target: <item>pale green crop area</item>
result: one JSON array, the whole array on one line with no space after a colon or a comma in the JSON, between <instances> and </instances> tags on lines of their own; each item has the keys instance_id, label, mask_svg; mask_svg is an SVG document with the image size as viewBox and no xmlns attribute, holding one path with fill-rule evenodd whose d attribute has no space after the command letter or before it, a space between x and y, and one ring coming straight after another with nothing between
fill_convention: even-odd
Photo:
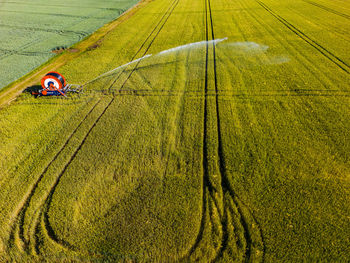
<instances>
[{"instance_id":1,"label":"pale green crop area","mask_svg":"<svg viewBox=\"0 0 350 263\"><path fill-rule=\"evenodd\" d=\"M78 42L105 24L117 18L125 11L139 1L135 0L114 0L110 1L76 0L51 1L37 0L24 0L14 1L0 0L0 89L6 86L39 66L55 55L52 51L58 49L67 48Z\"/></svg>"},{"instance_id":2,"label":"pale green crop area","mask_svg":"<svg viewBox=\"0 0 350 263\"><path fill-rule=\"evenodd\" d=\"M71 95L67 98L34 98L26 92L0 112L0 255L2 261L25 262L194 262L345 262L350 260L350 37L350 3L338 0L236 0L153 0L103 38L100 47L86 52L59 69L69 82L82 84L89 81L82 95Z\"/></svg>"}]
</instances>

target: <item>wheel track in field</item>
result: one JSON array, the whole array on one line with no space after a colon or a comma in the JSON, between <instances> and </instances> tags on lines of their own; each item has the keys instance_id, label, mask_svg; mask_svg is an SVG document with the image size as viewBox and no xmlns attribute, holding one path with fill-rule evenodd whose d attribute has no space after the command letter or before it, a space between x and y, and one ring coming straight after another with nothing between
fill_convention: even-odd
<instances>
[{"instance_id":1,"label":"wheel track in field","mask_svg":"<svg viewBox=\"0 0 350 263\"><path fill-rule=\"evenodd\" d=\"M326 58L336 65L339 68L348 74L350 74L350 65L334 54L330 51L325 48L314 40L308 36L292 24L282 17L276 13L266 5L262 2L258 0L256 0L257 3L280 22L292 32L308 44L315 49Z\"/></svg>"},{"instance_id":2,"label":"wheel track in field","mask_svg":"<svg viewBox=\"0 0 350 263\"><path fill-rule=\"evenodd\" d=\"M226 192L231 198L238 211L240 218L240 222L244 230L244 236L246 240L246 244L245 255L244 259L246 262L250 261L253 250L253 244L254 238L252 235L248 225L249 223L246 219L244 214L242 210L242 205L248 211L250 219L258 228L258 233L262 243L263 250L262 261L264 261L265 249L265 245L261 227L256 219L251 212L247 206L240 201L237 195L232 188L228 178L225 162L226 162L224 153L221 127L222 127L220 116L219 98L219 94L217 72L217 65L216 46L214 42L212 47L213 51L214 74L215 96L215 101L217 126L218 140L218 147L219 165L221 177L221 185L223 192L223 198L225 198ZM222 241L221 248L217 256L217 260L222 256L228 244L228 231L227 221L228 219L226 214L228 209L224 205L224 217L222 222L223 228L224 233ZM208 0L208 4L210 17L210 21L212 36L213 41L215 37L213 19L211 4L210 0Z\"/></svg>"},{"instance_id":3,"label":"wheel track in field","mask_svg":"<svg viewBox=\"0 0 350 263\"><path fill-rule=\"evenodd\" d=\"M4 24L0 24L0 27L5 28L18 29L22 30L35 31L39 31L52 33L61 34L71 34L80 35L81 37L82 38L88 35L89 33L85 31L81 31L67 30L64 29L60 30L58 29L44 28L29 26L20 26Z\"/></svg>"},{"instance_id":4,"label":"wheel track in field","mask_svg":"<svg viewBox=\"0 0 350 263\"><path fill-rule=\"evenodd\" d=\"M252 12L244 12L247 14L247 19L253 20L251 24L256 29L259 34L263 35L267 33L277 42L282 46L286 48L287 46L285 42L281 41L281 39L277 37L276 38L276 33L269 25L265 23L265 24L260 20L262 20L260 16L258 17L256 13ZM315 69L314 66L307 57L303 56L303 59L307 61L302 61L301 59L296 56L295 57L302 66L304 69L317 78L319 77L315 74L316 67ZM241 7L245 10L249 9L249 8L244 1L240 1L240 3ZM288 44L288 49L290 48L294 52L298 52L294 46L289 43ZM258 25L265 30L261 31L257 25ZM294 74L299 74L298 71L293 71L296 73ZM229 58L228 56L225 57ZM248 18L249 15L250 18Z\"/></svg>"},{"instance_id":5,"label":"wheel track in field","mask_svg":"<svg viewBox=\"0 0 350 263\"><path fill-rule=\"evenodd\" d=\"M203 144L202 153L203 158L202 163L203 170L202 183L202 205L201 218L199 230L193 245L191 247L185 257L190 258L199 247L201 242L203 239L204 232L206 227L206 223L209 218L206 217L208 206L208 202L209 198L208 193L212 195L214 188L210 181L208 167L208 133L207 135L208 127L207 128L208 120L208 75L209 53L209 45L210 44L206 43L205 52L205 69L204 92L204 102L203 125L203 139L202 146ZM205 1L205 12L204 10L205 18L205 30L206 42L209 38L208 25L208 11L207 0L203 0Z\"/></svg>"},{"instance_id":6,"label":"wheel track in field","mask_svg":"<svg viewBox=\"0 0 350 263\"><path fill-rule=\"evenodd\" d=\"M252 258L252 253L256 251L253 242L257 243L260 242L262 247L262 253L261 261L264 261L265 249L264 239L261 228L256 219L245 204L241 202L231 186L228 178L225 166L225 159L223 147L219 102L219 93L217 75L216 44L212 43L213 57L215 97L216 125L218 149L217 149L218 161L221 179L222 200L223 210L220 214L219 204L214 195L218 191L211 183L208 165L208 158L209 152L207 148L208 142L208 113L209 111L207 99L209 95L208 85L209 49L209 45L207 42L206 49L205 82L204 109L203 162L203 170L202 211L200 227L194 243L186 257L190 257L199 247L205 231L207 220L211 221L214 225L211 213L207 219L207 211L210 200L208 197L211 197L214 206L217 209L222 230L221 244L213 260L207 259L207 260L215 262L221 259L229 245L229 236L236 233L229 233L229 214L234 217L233 210L229 208L230 199L238 212L238 219L240 226L243 230L245 242L245 246L242 258L243 262L249 262ZM211 30L211 40L215 39L212 11L210 0L205 0L205 12L206 40L209 41L209 30ZM255 224L260 241L255 240L251 232L249 225L251 223ZM242 241L236 236L237 243ZM210 18L210 23L208 20L208 14ZM244 213L243 209L249 211ZM225 200L228 195L229 200ZM246 220L249 216L249 222Z\"/></svg>"},{"instance_id":7,"label":"wheel track in field","mask_svg":"<svg viewBox=\"0 0 350 263\"><path fill-rule=\"evenodd\" d=\"M17 211L14 219L15 223L12 227L10 234L10 246L13 246L12 241L14 242L15 237L16 233L20 239L23 243L24 249L27 249L30 241L25 237L24 232L24 227L25 215L37 188L44 177L45 173L47 172L49 168L62 152L69 143L79 129L88 117L98 105L100 101L100 98L93 106L90 110L79 123L70 135L66 141L53 158L40 175L29 192L27 196L23 202L23 204Z\"/></svg>"},{"instance_id":8,"label":"wheel track in field","mask_svg":"<svg viewBox=\"0 0 350 263\"><path fill-rule=\"evenodd\" d=\"M43 207L44 207L40 214L39 218L42 218L44 222L45 230L48 235L54 242L59 244L62 246L71 250L75 250L75 247L71 244L62 239L59 238L54 231L50 223L48 213L52 200L53 195L62 177L76 156L79 152L89 136L100 120L113 102L115 98L112 98L102 112L97 118L86 134L81 142L72 155L69 160L66 164L63 169L57 177L54 183L50 189L48 194L44 202ZM36 241L35 244L35 249L38 255L40 252L40 243L38 239L40 228L40 219L39 219L35 227L36 231L35 236Z\"/></svg>"},{"instance_id":9,"label":"wheel track in field","mask_svg":"<svg viewBox=\"0 0 350 263\"><path fill-rule=\"evenodd\" d=\"M350 19L350 15L348 15L333 9L317 3L313 1L307 0L301 0L312 5L320 8L331 13L338 15L347 19Z\"/></svg>"},{"instance_id":10,"label":"wheel track in field","mask_svg":"<svg viewBox=\"0 0 350 263\"><path fill-rule=\"evenodd\" d=\"M63 34L73 34L80 35L83 37L87 36L89 33L85 31L79 31L69 30L61 29L63 30L48 28L43 28L30 26L20 26L4 24L0 24L0 27L5 28L18 29L32 31L39 31L52 33Z\"/></svg>"},{"instance_id":11,"label":"wheel track in field","mask_svg":"<svg viewBox=\"0 0 350 263\"><path fill-rule=\"evenodd\" d=\"M150 39L153 33L155 32L157 33L156 34L149 45L140 57L140 58L146 55L146 54L156 38L159 34L173 12L179 1L180 0L174 0L161 18L147 37L133 56L130 61L134 61L138 55L144 47L149 39ZM123 83L120 89L120 90L123 89L126 83L130 78L133 73L134 73L141 61L140 59L130 72L127 78ZM114 84L118 81L120 76L125 72L126 72L126 68L124 68L123 71L121 71L120 75L119 73L108 89L109 93L113 93L112 88ZM156 32L156 31L159 25L160 26L159 30ZM161 24L163 20L163 24L161 26Z\"/></svg>"},{"instance_id":12,"label":"wheel track in field","mask_svg":"<svg viewBox=\"0 0 350 263\"><path fill-rule=\"evenodd\" d=\"M149 45L146 49L141 57L145 56L146 54L149 50L156 38L159 34L163 28L173 12L173 11L178 4L179 2L179 0L175 0L177 1L174 1L170 11L167 17L165 17L165 19L163 23L160 27L155 36L151 41ZM141 60L139 60L136 64L135 66L130 72L128 76L121 86L119 90L119 92L123 90L127 82L136 70L141 62ZM151 34L155 31L154 29ZM141 49L143 47L140 47L140 51Z\"/></svg>"},{"instance_id":13,"label":"wheel track in field","mask_svg":"<svg viewBox=\"0 0 350 263\"><path fill-rule=\"evenodd\" d=\"M214 261L216 261L223 256L224 251L227 249L228 243L229 234L228 225L228 220L227 209L225 203L225 196L228 193L237 208L240 215L240 223L244 230L244 236L246 243L246 247L244 257L246 260L250 258L251 251L251 247L252 239L248 228L247 223L244 219L235 199L235 195L230 187L229 180L228 180L225 166L225 162L223 150L220 113L219 109L218 90L217 70L216 51L216 47L214 43L212 46L213 53L214 75L215 99L216 124L218 143L218 147L217 152L218 156L219 170L221 178L221 187L223 194L223 215L221 218L221 222L223 234L221 242L221 247L218 252ZM213 20L211 7L210 0L208 0L209 13L210 19L211 37L214 41L215 38Z\"/></svg>"},{"instance_id":14,"label":"wheel track in field","mask_svg":"<svg viewBox=\"0 0 350 263\"><path fill-rule=\"evenodd\" d=\"M324 23L318 22L319 18L316 23L311 19L309 15L297 9L289 7L288 9L292 12L298 15L304 21L310 24L312 24L320 30L323 31L328 31L328 32L333 35L328 37L331 38L338 38L338 41L343 41L350 42L350 40L348 32L345 28L345 31L342 27L338 27L330 29L328 25Z\"/></svg>"},{"instance_id":15,"label":"wheel track in field","mask_svg":"<svg viewBox=\"0 0 350 263\"><path fill-rule=\"evenodd\" d=\"M40 254L40 242L38 238L40 230L40 219L41 219L45 228L45 232L47 233L51 240L66 248L71 250L75 250L74 246L63 240L58 237L50 224L48 213L51 205L53 196L60 181L65 172L77 155L86 141L89 136L100 120L104 115L114 101L116 97L114 95L110 101L97 118L91 127L86 134L82 141L77 148L65 166L56 179L55 183L52 186L47 197L46 198L43 207L43 209L40 214L39 219L35 228L36 230L35 236L36 240L35 245L36 254ZM154 36L152 40L148 45L142 56L144 56L147 52L163 28L168 19L177 5L179 0L173 1L168 9L162 17L161 20L163 23L157 32ZM145 45L148 40L155 30L152 31L143 43L131 61L133 60ZM155 27L156 29L161 23L157 23ZM123 71L117 76L117 80L123 72ZM115 84L116 80L111 84L111 86ZM128 79L130 78L132 74L128 75ZM163 18L167 16L167 17L163 22ZM126 81L122 84L125 85Z\"/></svg>"},{"instance_id":16,"label":"wheel track in field","mask_svg":"<svg viewBox=\"0 0 350 263\"><path fill-rule=\"evenodd\" d=\"M20 54L22 52L26 52L24 51L23 50L35 44L37 44L40 39L41 38L37 38L33 40L22 45L16 49L12 50L11 49L11 54L10 52L6 52L2 55L0 56L0 60L2 60L14 54ZM48 52L47 54L49 54Z\"/></svg>"},{"instance_id":17,"label":"wheel track in field","mask_svg":"<svg viewBox=\"0 0 350 263\"><path fill-rule=\"evenodd\" d=\"M0 48L0 52L4 54L3 56L0 56L0 59L3 59L9 56L16 55L30 56L34 56L47 55L51 53L49 52L31 51L20 51L5 49Z\"/></svg>"},{"instance_id":18,"label":"wheel track in field","mask_svg":"<svg viewBox=\"0 0 350 263\"><path fill-rule=\"evenodd\" d=\"M19 239L22 241L23 245L22 249L28 253L29 253L29 247L31 240L25 237L24 230L25 217L27 210L36 191L45 174L72 139L77 131L96 107L100 101L100 98L98 101L85 116L78 125L61 148L50 162L44 169L23 202L23 204L16 213L13 226L11 228L9 241L10 247L15 246L15 236L18 235ZM37 223L35 227L35 250L38 255L40 251L38 236L38 232L40 231L40 220L44 220L45 229L48 235L52 240L66 248L75 250L74 246L65 241L58 238L51 227L48 216L48 212L52 199L52 197L61 178L66 170L82 147L89 135L115 99L115 95L103 110L102 112L97 118L73 154L70 159L56 179L50 190L48 195L45 199L44 204L36 209L42 209L39 213L39 219L35 220ZM160 20L162 20L166 15L170 16L179 0L174 0L170 7ZM153 33L154 29L149 35L135 55L135 58L139 52ZM161 30L159 30L145 52L146 53ZM160 23L159 23L154 27L157 28ZM162 29L167 19L161 27Z\"/></svg>"},{"instance_id":19,"label":"wheel track in field","mask_svg":"<svg viewBox=\"0 0 350 263\"><path fill-rule=\"evenodd\" d=\"M256 30L257 30L262 34L269 33L270 36L282 46L286 48L288 45L288 51L290 48L290 52L300 53L300 57L298 56L294 56L294 57L302 67L314 77L320 81L320 86L324 85L324 83L329 83L329 76L328 78L325 74L319 75L317 75L318 69L310 59L306 56L301 53L297 49L293 44L289 43L286 44L286 42L281 40L281 34L277 34L276 33L271 26L265 22L264 24L262 21L261 16L259 16L254 12L246 12L246 13L253 21L252 25L258 24L262 28L264 28L264 31L259 30L255 25ZM245 2L240 1L241 6L245 8L245 9L249 8L245 3ZM301 78L305 76L300 75L300 72L294 70L294 74L296 74ZM319 80L322 79L323 83ZM276 38L276 35L280 36Z\"/></svg>"}]
</instances>

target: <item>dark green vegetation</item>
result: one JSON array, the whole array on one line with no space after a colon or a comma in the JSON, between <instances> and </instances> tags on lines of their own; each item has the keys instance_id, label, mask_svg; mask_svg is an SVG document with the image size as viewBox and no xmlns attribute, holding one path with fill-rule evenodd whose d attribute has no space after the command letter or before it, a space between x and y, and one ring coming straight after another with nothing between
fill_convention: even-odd
<instances>
[{"instance_id":1,"label":"dark green vegetation","mask_svg":"<svg viewBox=\"0 0 350 263\"><path fill-rule=\"evenodd\" d=\"M307 261L348 261L350 253L350 159L350 98L350 61L349 54L350 5L341 1L293 1L253 0L225 1L154 0L105 37L98 48L87 52L59 69L71 83L83 83L111 70L116 69L87 85L85 94L68 98L34 98L24 93L10 106L0 111L0 168L3 172L0 178L0 255L7 260L59 261L70 260L122 261L127 260L164 262L173 261L266 262ZM115 68L146 55L150 56L119 68Z\"/></svg>"},{"instance_id":2,"label":"dark green vegetation","mask_svg":"<svg viewBox=\"0 0 350 263\"><path fill-rule=\"evenodd\" d=\"M0 0L0 89L39 66L57 53L59 53L86 37L100 27L116 18L129 8L139 2L135 0L124 1L116 0L108 1L102 0L98 1L90 0L67 0L55 1L33 0L20 0L14 1Z\"/></svg>"}]
</instances>

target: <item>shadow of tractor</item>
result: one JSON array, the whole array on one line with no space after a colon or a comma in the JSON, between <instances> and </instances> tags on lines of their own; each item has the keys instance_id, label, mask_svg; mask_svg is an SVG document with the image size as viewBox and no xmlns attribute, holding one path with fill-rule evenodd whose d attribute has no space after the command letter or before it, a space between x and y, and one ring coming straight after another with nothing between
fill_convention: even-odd
<instances>
[{"instance_id":1,"label":"shadow of tractor","mask_svg":"<svg viewBox=\"0 0 350 263\"><path fill-rule=\"evenodd\" d=\"M23 93L27 93L32 94L32 92L38 93L37 92L41 89L42 89L41 85L36 85L28 87L23 91Z\"/></svg>"},{"instance_id":2,"label":"shadow of tractor","mask_svg":"<svg viewBox=\"0 0 350 263\"><path fill-rule=\"evenodd\" d=\"M22 93L26 94L33 95L36 97L40 89L42 89L42 86L40 85L35 85L28 87L25 89L24 89Z\"/></svg>"}]
</instances>

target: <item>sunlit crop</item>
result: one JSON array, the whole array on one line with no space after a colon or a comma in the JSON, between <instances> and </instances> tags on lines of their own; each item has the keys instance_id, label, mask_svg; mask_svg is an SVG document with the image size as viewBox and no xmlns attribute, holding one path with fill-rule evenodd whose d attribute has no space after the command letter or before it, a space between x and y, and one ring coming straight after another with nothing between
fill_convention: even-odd
<instances>
[{"instance_id":1,"label":"sunlit crop","mask_svg":"<svg viewBox=\"0 0 350 263\"><path fill-rule=\"evenodd\" d=\"M350 253L350 199L350 158L350 101L349 97L350 77L348 34L340 28L349 28L350 4L324 0L317 2L306 0L287 1L267 0L260 1L250 0L226 1L155 0L148 3L126 21L104 37L97 48L85 52L59 69L69 82L85 84L83 94L60 98L34 98L25 92L11 105L0 111L0 208L0 257L13 261L44 260L52 261L143 262L289 262L348 261Z\"/></svg>"}]
</instances>

